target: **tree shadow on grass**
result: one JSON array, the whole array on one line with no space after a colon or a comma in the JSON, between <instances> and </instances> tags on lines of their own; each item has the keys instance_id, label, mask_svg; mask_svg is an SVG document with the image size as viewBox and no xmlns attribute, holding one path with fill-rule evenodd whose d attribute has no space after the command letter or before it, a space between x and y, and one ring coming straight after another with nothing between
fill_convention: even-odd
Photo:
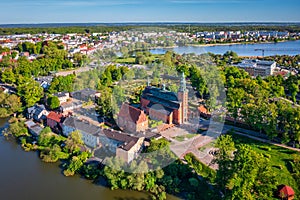
<instances>
[{"instance_id":1,"label":"tree shadow on grass","mask_svg":"<svg viewBox=\"0 0 300 200\"><path fill-rule=\"evenodd\" d=\"M287 167L287 170L291 173L293 173L293 160L291 159L283 159L284 162L286 167Z\"/></svg>"}]
</instances>

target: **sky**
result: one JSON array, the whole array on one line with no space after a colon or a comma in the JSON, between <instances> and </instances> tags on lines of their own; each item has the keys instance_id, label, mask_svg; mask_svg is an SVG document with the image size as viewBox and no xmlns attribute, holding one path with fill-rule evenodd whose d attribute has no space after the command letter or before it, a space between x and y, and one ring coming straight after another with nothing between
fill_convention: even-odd
<instances>
[{"instance_id":1,"label":"sky","mask_svg":"<svg viewBox=\"0 0 300 200\"><path fill-rule=\"evenodd\" d=\"M123 22L300 22L300 0L87 0L89 1L81 0L0 0L0 24L20 24L43 23L87 23L98 22L102 23Z\"/></svg>"}]
</instances>

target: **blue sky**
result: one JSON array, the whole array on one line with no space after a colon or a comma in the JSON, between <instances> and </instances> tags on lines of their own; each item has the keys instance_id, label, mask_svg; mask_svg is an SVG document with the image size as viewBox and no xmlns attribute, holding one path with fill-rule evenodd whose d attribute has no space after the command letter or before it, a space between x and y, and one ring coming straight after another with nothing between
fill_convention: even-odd
<instances>
[{"instance_id":1,"label":"blue sky","mask_svg":"<svg viewBox=\"0 0 300 200\"><path fill-rule=\"evenodd\" d=\"M300 22L300 0L87 0L13 0L0 0L0 24L21 23L47 23L70 22Z\"/></svg>"}]
</instances>

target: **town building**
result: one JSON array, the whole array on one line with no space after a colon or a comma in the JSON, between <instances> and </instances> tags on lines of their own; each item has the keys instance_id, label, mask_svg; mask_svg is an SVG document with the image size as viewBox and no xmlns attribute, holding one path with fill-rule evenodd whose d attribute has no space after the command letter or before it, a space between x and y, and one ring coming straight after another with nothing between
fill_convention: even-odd
<instances>
[{"instance_id":1,"label":"town building","mask_svg":"<svg viewBox=\"0 0 300 200\"><path fill-rule=\"evenodd\" d=\"M57 97L58 97L58 98L60 102L60 104L67 102L70 97L69 93L67 92L59 92L52 95Z\"/></svg>"},{"instance_id":2,"label":"town building","mask_svg":"<svg viewBox=\"0 0 300 200\"><path fill-rule=\"evenodd\" d=\"M40 125L36 123L31 120L29 120L25 122L25 126L28 128L29 132L32 136L37 138L40 134L43 129L44 128Z\"/></svg>"},{"instance_id":3,"label":"town building","mask_svg":"<svg viewBox=\"0 0 300 200\"><path fill-rule=\"evenodd\" d=\"M280 199L287 200L293 200L295 197L295 193L292 187L291 187L287 185L279 185L277 189L277 195Z\"/></svg>"},{"instance_id":4,"label":"town building","mask_svg":"<svg viewBox=\"0 0 300 200\"><path fill-rule=\"evenodd\" d=\"M61 124L63 119L63 115L59 113L56 113L52 111L48 114L47 119L47 126L48 126L53 130L58 133L60 133L61 132L62 124Z\"/></svg>"},{"instance_id":5,"label":"town building","mask_svg":"<svg viewBox=\"0 0 300 200\"><path fill-rule=\"evenodd\" d=\"M186 87L186 82L185 77L183 72L180 81L180 87L178 93L176 94L173 92L166 90L165 85L161 88L152 87L148 81L148 85L142 94L140 106L149 116L152 120L160 120L168 124L182 124L188 121L188 91Z\"/></svg>"},{"instance_id":6,"label":"town building","mask_svg":"<svg viewBox=\"0 0 300 200\"><path fill-rule=\"evenodd\" d=\"M89 147L94 148L95 148L99 146L100 144L100 139L101 135L103 136L101 128L90 123L86 121L84 121L74 117L67 117L62 124L62 131L63 135L68 136L71 132L78 131L82 134L82 140L85 142L83 143Z\"/></svg>"},{"instance_id":7,"label":"town building","mask_svg":"<svg viewBox=\"0 0 300 200\"><path fill-rule=\"evenodd\" d=\"M47 110L46 110L44 105L35 105L33 106L28 108L27 107L26 118L30 119L34 119L36 121L40 122L47 119L48 114L49 114Z\"/></svg>"},{"instance_id":8,"label":"town building","mask_svg":"<svg viewBox=\"0 0 300 200\"><path fill-rule=\"evenodd\" d=\"M75 109L82 107L83 104L84 103L78 100L72 99L72 100L62 103L61 103L60 107L60 111L63 113L70 112L74 110Z\"/></svg>"},{"instance_id":9,"label":"town building","mask_svg":"<svg viewBox=\"0 0 300 200\"><path fill-rule=\"evenodd\" d=\"M116 157L117 157L128 163L135 159L142 150L144 146L144 137L137 137L129 135L110 129L103 129L103 132L108 140L107 142L103 142L110 150L111 152L115 153Z\"/></svg>"},{"instance_id":10,"label":"town building","mask_svg":"<svg viewBox=\"0 0 300 200\"><path fill-rule=\"evenodd\" d=\"M275 61L257 60L246 59L236 65L239 68L244 70L249 73L250 76L255 76L253 77L259 76L263 77L273 75L276 67L276 63Z\"/></svg>"},{"instance_id":11,"label":"town building","mask_svg":"<svg viewBox=\"0 0 300 200\"><path fill-rule=\"evenodd\" d=\"M148 118L144 111L134 107L126 103L123 103L123 104L118 115L117 122L120 128L127 131L132 132L144 132L147 128L148 130Z\"/></svg>"}]
</instances>

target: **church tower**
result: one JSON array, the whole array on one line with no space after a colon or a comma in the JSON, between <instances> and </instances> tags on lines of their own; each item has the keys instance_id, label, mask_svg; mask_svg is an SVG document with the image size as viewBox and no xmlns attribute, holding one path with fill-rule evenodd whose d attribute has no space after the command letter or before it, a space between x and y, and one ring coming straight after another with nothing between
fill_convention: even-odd
<instances>
[{"instance_id":1,"label":"church tower","mask_svg":"<svg viewBox=\"0 0 300 200\"><path fill-rule=\"evenodd\" d=\"M181 117L180 124L184 123L188 121L188 91L186 87L186 81L184 73L183 72L180 81L180 85L178 93L178 100L182 102L181 105Z\"/></svg>"}]
</instances>

